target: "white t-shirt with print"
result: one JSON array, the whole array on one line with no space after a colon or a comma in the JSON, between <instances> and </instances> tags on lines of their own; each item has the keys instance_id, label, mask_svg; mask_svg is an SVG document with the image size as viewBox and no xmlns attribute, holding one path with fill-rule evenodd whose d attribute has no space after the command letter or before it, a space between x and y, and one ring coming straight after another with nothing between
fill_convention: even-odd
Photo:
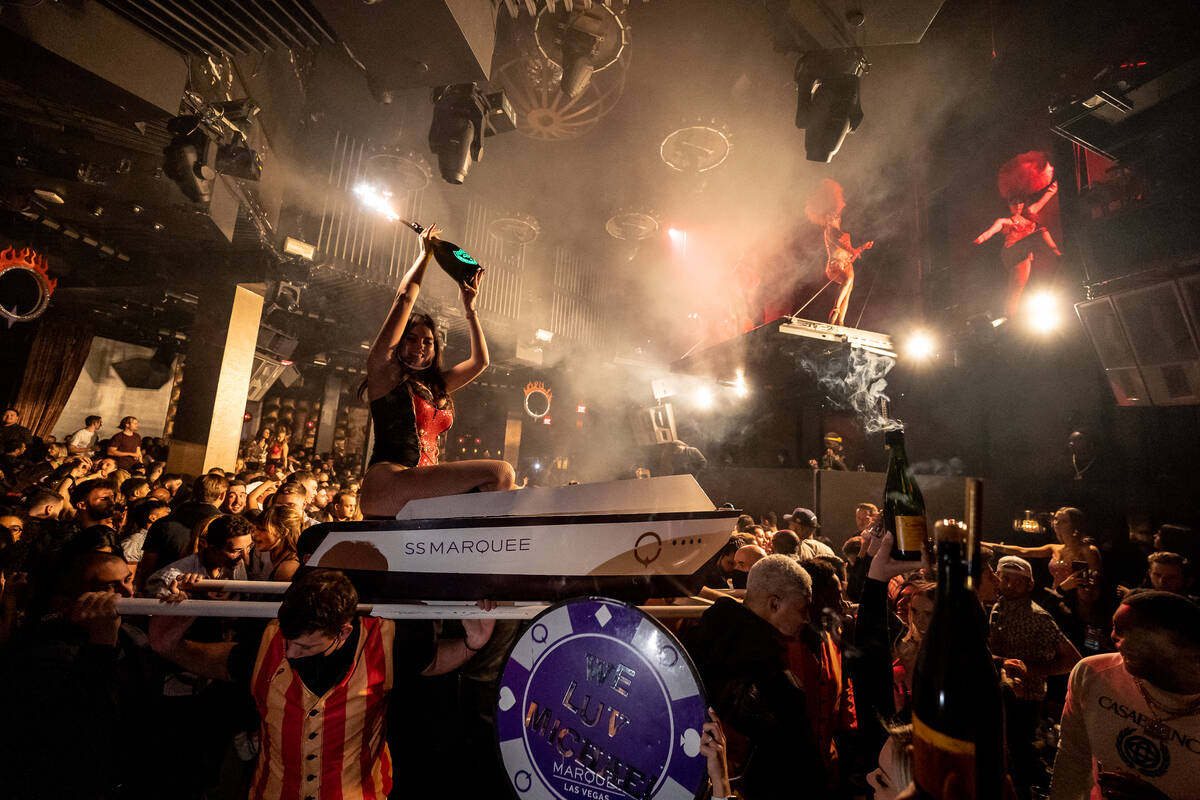
<instances>
[{"instance_id":1,"label":"white t-shirt with print","mask_svg":"<svg viewBox=\"0 0 1200 800\"><path fill-rule=\"evenodd\" d=\"M1101 795L1095 781L1099 771L1128 773L1141 779L1173 800L1193 800L1200 797L1200 713L1165 721L1170 736L1163 740L1145 728L1156 720L1119 653L1092 656L1082 659L1072 671L1062 719L1060 742L1051 785L1050 800L1100 800ZM1142 685L1155 701L1166 708L1181 708L1196 700L1200 695L1178 695L1166 692L1143 681Z\"/></svg>"}]
</instances>

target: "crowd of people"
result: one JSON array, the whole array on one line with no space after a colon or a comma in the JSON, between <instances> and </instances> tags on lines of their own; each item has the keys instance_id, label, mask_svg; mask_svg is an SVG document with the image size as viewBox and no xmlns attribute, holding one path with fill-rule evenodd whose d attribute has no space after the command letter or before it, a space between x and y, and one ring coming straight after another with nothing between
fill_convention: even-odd
<instances>
[{"instance_id":1,"label":"crowd of people","mask_svg":"<svg viewBox=\"0 0 1200 800\"><path fill-rule=\"evenodd\" d=\"M899 797L912 778L912 686L917 656L935 610L936 575L930 564L891 560L891 540L873 503L861 503L856 510L856 531L845 539L837 556L811 510L796 507L777 530L775 515L742 516L704 591L716 603L684 638L730 738L730 770L748 797ZM1191 558L1177 551L1193 548L1191 529L1163 524L1154 540L1155 550L1136 558L1126 549L1107 562L1087 534L1085 514L1077 508L1060 508L1051 519L1055 541L1035 548L983 543L976 591L988 622L987 639L1003 690L1009 775L1005 790L1020 798L1194 798L1195 776L1200 775L1200 606L1191 592ZM802 794L796 786L797 763L807 778Z\"/></svg>"},{"instance_id":2,"label":"crowd of people","mask_svg":"<svg viewBox=\"0 0 1200 800\"><path fill-rule=\"evenodd\" d=\"M6 797L132 798L172 797L319 797L336 789L348 796L385 796L402 773L405 795L416 785L445 797L504 792L506 780L490 740L495 682L519 625L486 619L434 624L358 618L354 585L333 571L297 572L312 548L303 533L319 522L360 519L356 477L326 459L270 451L270 430L245 444L235 472L216 469L198 477L166 474L128 416L111 439L100 439L101 419L90 416L64 446L43 445L41 463L23 456L38 449L10 408L0 442L16 459L3 462L7 505L0 505L0 641L4 656ZM829 539L811 509L743 517L710 565L701 595L713 604L698 621L682 622L677 632L700 670L714 710L704 741L716 798L731 785L744 797L897 797L911 779L911 703L914 665L934 611L936 575L928 564L893 561L877 507L867 501L857 506L855 529ZM1191 530L1165 524L1139 564L1108 564L1089 538L1083 512L1065 507L1052 515L1053 542L1029 548L986 542L977 592L989 622L988 638L1004 691L1010 776L1015 797L1190 798L1189 775L1200 774L1200 608L1191 596ZM121 618L113 601L119 597L226 597L197 586L201 578L294 581L274 622L178 617ZM460 773L438 754L445 746L466 747L489 768Z\"/></svg>"}]
</instances>

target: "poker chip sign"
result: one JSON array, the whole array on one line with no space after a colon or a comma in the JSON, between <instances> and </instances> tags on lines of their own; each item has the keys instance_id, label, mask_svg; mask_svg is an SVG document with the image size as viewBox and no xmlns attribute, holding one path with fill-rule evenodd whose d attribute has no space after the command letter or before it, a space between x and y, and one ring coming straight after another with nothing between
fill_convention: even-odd
<instances>
[{"instance_id":1,"label":"poker chip sign","mask_svg":"<svg viewBox=\"0 0 1200 800\"><path fill-rule=\"evenodd\" d=\"M501 758L516 797L525 800L625 800L691 800L706 783L706 760L698 753L707 704L696 670L678 640L658 622L634 606L604 598L581 598L553 605L536 617L512 647L502 677L498 699L496 731Z\"/></svg>"}]
</instances>

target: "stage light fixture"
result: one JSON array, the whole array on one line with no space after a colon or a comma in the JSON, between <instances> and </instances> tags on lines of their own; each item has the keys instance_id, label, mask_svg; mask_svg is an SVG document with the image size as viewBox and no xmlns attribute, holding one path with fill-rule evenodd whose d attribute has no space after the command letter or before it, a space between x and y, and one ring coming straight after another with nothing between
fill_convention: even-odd
<instances>
[{"instance_id":1,"label":"stage light fixture","mask_svg":"<svg viewBox=\"0 0 1200 800\"><path fill-rule=\"evenodd\" d=\"M175 136L165 149L163 171L192 202L207 203L211 200L213 182L216 176L215 164L218 147L217 143L202 126L202 118L197 115L187 115L174 118L168 124L168 130Z\"/></svg>"},{"instance_id":2,"label":"stage light fixture","mask_svg":"<svg viewBox=\"0 0 1200 800\"><path fill-rule=\"evenodd\" d=\"M1046 334L1056 329L1061 323L1062 319L1060 305L1057 296L1044 290L1030 296L1025 304L1026 323L1036 333Z\"/></svg>"},{"instance_id":3,"label":"stage light fixture","mask_svg":"<svg viewBox=\"0 0 1200 800\"><path fill-rule=\"evenodd\" d=\"M212 185L217 173L245 180L259 181L263 167L259 153L248 145L248 136L260 107L247 98L208 104L192 93L187 93L188 107L194 112L174 117L167 126L174 139L164 148L163 170L193 202L207 204L212 198Z\"/></svg>"},{"instance_id":4,"label":"stage light fixture","mask_svg":"<svg viewBox=\"0 0 1200 800\"><path fill-rule=\"evenodd\" d=\"M431 151L437 155L440 175L449 183L459 185L463 183L473 160L477 162L482 158L483 137L514 130L516 126L515 112L502 91L485 95L473 82L439 87L433 91L434 113L428 139Z\"/></svg>"},{"instance_id":5,"label":"stage light fixture","mask_svg":"<svg viewBox=\"0 0 1200 800\"><path fill-rule=\"evenodd\" d=\"M668 230L668 235L673 247L679 254L686 255L687 251L688 237L687 231L673 228Z\"/></svg>"},{"instance_id":6,"label":"stage light fixture","mask_svg":"<svg viewBox=\"0 0 1200 800\"><path fill-rule=\"evenodd\" d=\"M298 256L312 262L315 258L316 250L315 246L303 241L290 237L285 237L283 248L285 253Z\"/></svg>"},{"instance_id":7,"label":"stage light fixture","mask_svg":"<svg viewBox=\"0 0 1200 800\"><path fill-rule=\"evenodd\" d=\"M847 134L856 130L863 120L861 101L861 77L871 66L860 49L820 50L801 53L797 61L794 74L798 92L798 101L795 123L796 127L805 131L806 158L811 161L828 163L839 150Z\"/></svg>"},{"instance_id":8,"label":"stage light fixture","mask_svg":"<svg viewBox=\"0 0 1200 800\"><path fill-rule=\"evenodd\" d=\"M906 343L905 348L905 354L912 358L920 360L926 360L933 356L936 348L936 344L933 338L928 332L922 331L916 331L910 337Z\"/></svg>"},{"instance_id":9,"label":"stage light fixture","mask_svg":"<svg viewBox=\"0 0 1200 800\"><path fill-rule=\"evenodd\" d=\"M736 377L733 385L736 394L740 397L744 398L749 395L749 390L743 370L739 368L736 372Z\"/></svg>"},{"instance_id":10,"label":"stage light fixture","mask_svg":"<svg viewBox=\"0 0 1200 800\"><path fill-rule=\"evenodd\" d=\"M563 55L561 90L567 96L573 98L579 95L587 86L595 69L595 60L605 36L603 21L583 12L573 17L564 28L560 39Z\"/></svg>"},{"instance_id":11,"label":"stage light fixture","mask_svg":"<svg viewBox=\"0 0 1200 800\"><path fill-rule=\"evenodd\" d=\"M61 194L54 190L41 188L35 188L33 191L34 195L47 202L59 205L65 204L65 200Z\"/></svg>"},{"instance_id":12,"label":"stage light fixture","mask_svg":"<svg viewBox=\"0 0 1200 800\"><path fill-rule=\"evenodd\" d=\"M237 133L232 142L218 145L215 170L219 173L245 180L256 181L260 179L263 168L262 162L258 152L250 147L244 135Z\"/></svg>"},{"instance_id":13,"label":"stage light fixture","mask_svg":"<svg viewBox=\"0 0 1200 800\"><path fill-rule=\"evenodd\" d=\"M280 281L276 290L273 301L273 305L291 314L297 313L300 308L301 286L288 281Z\"/></svg>"},{"instance_id":14,"label":"stage light fixture","mask_svg":"<svg viewBox=\"0 0 1200 800\"><path fill-rule=\"evenodd\" d=\"M608 2L603 5L587 3L586 8L572 11L570 3L566 4L566 18L554 11L554 4L550 3L538 14L534 27L534 38L541 54L552 63L561 67L559 86L562 93L571 99L579 97L590 84L594 74L609 68L619 61L629 41L629 30L622 20L621 15L610 8Z\"/></svg>"}]
</instances>

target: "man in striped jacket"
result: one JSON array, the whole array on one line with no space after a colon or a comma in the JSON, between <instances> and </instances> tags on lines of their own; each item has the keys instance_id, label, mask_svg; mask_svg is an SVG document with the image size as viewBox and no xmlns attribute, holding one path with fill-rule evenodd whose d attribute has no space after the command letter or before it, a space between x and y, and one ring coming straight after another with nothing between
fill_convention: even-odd
<instances>
[{"instance_id":1,"label":"man in striped jacket","mask_svg":"<svg viewBox=\"0 0 1200 800\"><path fill-rule=\"evenodd\" d=\"M492 636L493 620L463 620L466 639L438 640L430 621L396 621L356 616L357 592L345 575L329 569L306 572L285 593L277 618L269 624L259 642L205 644L184 639L186 617L152 617L150 633L153 649L197 675L249 684L260 715L261 748L250 796L253 800L322 800L383 800L392 788L392 764L386 741L386 700L396 677L445 674L465 663Z\"/></svg>"}]
</instances>

